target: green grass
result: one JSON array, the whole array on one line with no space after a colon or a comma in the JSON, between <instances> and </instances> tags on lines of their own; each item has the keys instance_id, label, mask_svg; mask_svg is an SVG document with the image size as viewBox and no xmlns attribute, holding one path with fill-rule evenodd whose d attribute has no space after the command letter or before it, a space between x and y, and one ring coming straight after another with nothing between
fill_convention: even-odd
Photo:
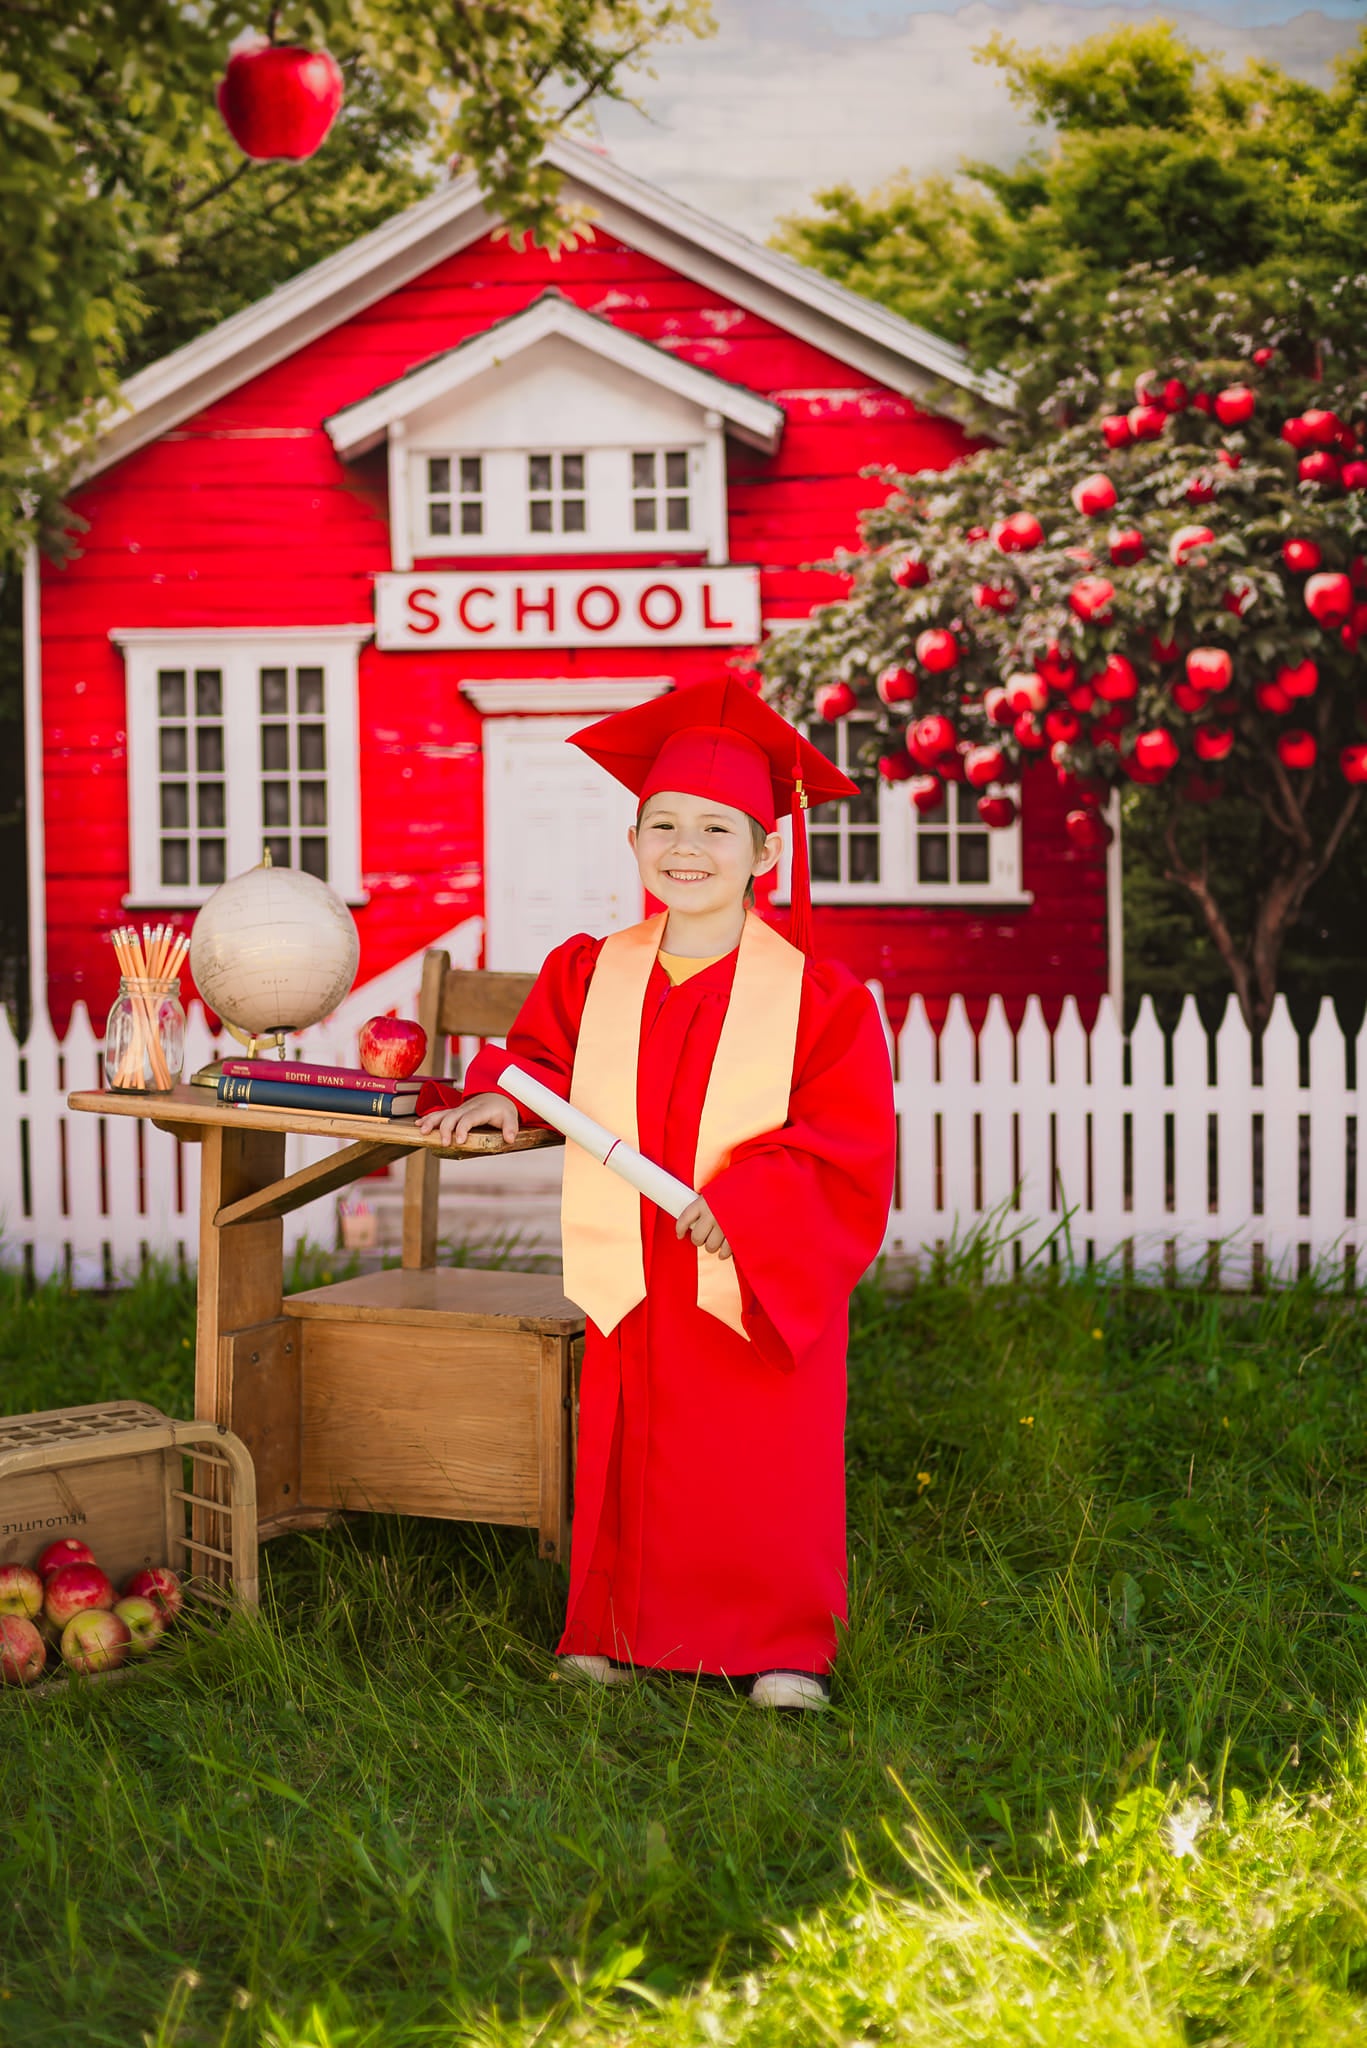
<instances>
[{"instance_id":1,"label":"green grass","mask_svg":"<svg viewBox=\"0 0 1367 2048\"><path fill-rule=\"evenodd\" d=\"M869 1287L857 1301L850 1428L852 1618L832 1708L823 1718L762 1717L718 1686L663 1679L605 1695L548 1683L563 1583L520 1534L377 1519L267 1547L264 1621L186 1637L123 1685L0 1700L0 2042L129 2048L405 2048L467 2041L516 2048L551 2039L675 2048L771 2043L1222 2044L1246 2048L1357 2041L1367 2020L1367 1333L1354 1306L1295 1291L1243 1302L1096 1288L1080 1280L985 1291L950 1273L896 1298ZM138 1393L188 1413L192 1290L156 1277L109 1299L0 1291L0 1385L7 1410Z\"/></svg>"}]
</instances>

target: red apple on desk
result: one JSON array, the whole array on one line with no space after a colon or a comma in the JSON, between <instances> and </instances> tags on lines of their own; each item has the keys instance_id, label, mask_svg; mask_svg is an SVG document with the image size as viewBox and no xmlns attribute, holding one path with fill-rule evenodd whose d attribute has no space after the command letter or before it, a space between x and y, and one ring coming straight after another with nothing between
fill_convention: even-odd
<instances>
[{"instance_id":1,"label":"red apple on desk","mask_svg":"<svg viewBox=\"0 0 1367 2048\"><path fill-rule=\"evenodd\" d=\"M424 1029L416 1022L391 1016L376 1016L362 1026L358 1036L359 1061L363 1069L374 1076L404 1080L416 1072L426 1054L427 1038Z\"/></svg>"}]
</instances>

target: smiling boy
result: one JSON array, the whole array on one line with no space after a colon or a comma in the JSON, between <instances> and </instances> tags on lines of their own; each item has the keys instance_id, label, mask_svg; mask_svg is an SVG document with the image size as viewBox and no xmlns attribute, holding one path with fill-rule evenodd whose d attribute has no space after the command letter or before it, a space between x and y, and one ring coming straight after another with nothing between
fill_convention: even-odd
<instances>
[{"instance_id":1,"label":"smiling boy","mask_svg":"<svg viewBox=\"0 0 1367 2048\"><path fill-rule=\"evenodd\" d=\"M821 1707L846 1607L843 1442L848 1294L880 1248L892 1192L894 1133L887 1041L870 994L844 967L810 958L802 811L806 803L853 794L856 787L750 691L731 681L696 686L598 722L573 740L641 797L631 839L644 886L663 912L603 941L579 935L550 954L506 1044L472 1061L466 1097L421 1119L457 1142L476 1127L516 1133L519 1108L490 1085L509 1056L700 1192L676 1222L573 1144L567 1146L562 1217L566 1293L587 1312L569 1597L559 1654L573 1673L611 1683L643 1667L747 1677L757 1705ZM794 813L792 945L750 909L754 878L773 869L782 851L777 817Z\"/></svg>"}]
</instances>

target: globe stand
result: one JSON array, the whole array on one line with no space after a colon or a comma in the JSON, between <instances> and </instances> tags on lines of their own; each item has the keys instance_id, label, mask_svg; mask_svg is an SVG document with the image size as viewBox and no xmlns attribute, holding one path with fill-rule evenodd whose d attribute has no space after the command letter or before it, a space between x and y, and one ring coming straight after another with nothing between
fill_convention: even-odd
<instances>
[{"instance_id":1,"label":"globe stand","mask_svg":"<svg viewBox=\"0 0 1367 2048\"><path fill-rule=\"evenodd\" d=\"M241 1030L224 1019L224 1027L245 1048L247 1057L254 1059L273 1045L280 1060L286 1059L288 1030L284 1028L277 1031L254 1036ZM216 1058L196 1071L190 1078L191 1085L215 1090L224 1073L223 1059Z\"/></svg>"}]
</instances>

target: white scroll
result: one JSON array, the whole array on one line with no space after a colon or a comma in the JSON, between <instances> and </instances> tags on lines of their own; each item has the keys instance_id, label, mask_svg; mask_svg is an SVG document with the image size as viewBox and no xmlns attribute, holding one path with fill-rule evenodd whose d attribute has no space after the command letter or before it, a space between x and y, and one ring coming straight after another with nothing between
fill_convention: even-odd
<instances>
[{"instance_id":1,"label":"white scroll","mask_svg":"<svg viewBox=\"0 0 1367 2048\"><path fill-rule=\"evenodd\" d=\"M676 1219L696 1197L696 1191L632 1147L512 1063L501 1072L496 1087L516 1099Z\"/></svg>"}]
</instances>

